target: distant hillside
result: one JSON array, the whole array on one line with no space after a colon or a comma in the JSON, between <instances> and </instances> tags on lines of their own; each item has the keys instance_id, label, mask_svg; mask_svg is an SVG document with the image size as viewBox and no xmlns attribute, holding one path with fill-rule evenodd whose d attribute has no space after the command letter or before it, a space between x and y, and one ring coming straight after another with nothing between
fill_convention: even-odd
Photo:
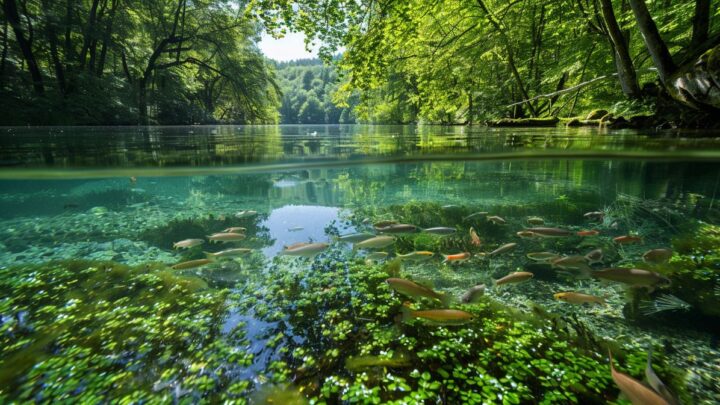
<instances>
[{"instance_id":1,"label":"distant hillside","mask_svg":"<svg viewBox=\"0 0 720 405\"><path fill-rule=\"evenodd\" d=\"M350 101L350 106L345 108L338 108L332 101L332 95L338 89L339 83L337 72L332 66L324 66L320 59L304 59L290 62L276 62L277 80L283 94L280 109L280 122L284 124L348 124L357 122L352 108L357 102Z\"/></svg>"}]
</instances>

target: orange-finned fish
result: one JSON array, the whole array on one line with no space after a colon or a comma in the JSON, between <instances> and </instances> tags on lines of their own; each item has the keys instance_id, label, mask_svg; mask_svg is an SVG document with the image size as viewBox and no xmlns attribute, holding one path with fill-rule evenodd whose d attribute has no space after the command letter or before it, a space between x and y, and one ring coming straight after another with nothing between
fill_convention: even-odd
<instances>
[{"instance_id":1,"label":"orange-finned fish","mask_svg":"<svg viewBox=\"0 0 720 405\"><path fill-rule=\"evenodd\" d=\"M515 283L519 283L533 278L535 274L528 272L513 272L504 277L500 279L495 281L495 285L498 286L505 284Z\"/></svg>"},{"instance_id":2,"label":"orange-finned fish","mask_svg":"<svg viewBox=\"0 0 720 405\"><path fill-rule=\"evenodd\" d=\"M633 405L669 405L671 404L659 394L639 381L638 381L626 374L619 372L615 369L613 364L612 353L609 351L611 374L612 379Z\"/></svg>"},{"instance_id":3,"label":"orange-finned fish","mask_svg":"<svg viewBox=\"0 0 720 405\"><path fill-rule=\"evenodd\" d=\"M584 236L582 237L589 236L596 236L600 234L600 232L596 230L584 230L582 231L578 231L577 234L579 236Z\"/></svg>"},{"instance_id":4,"label":"orange-finned fish","mask_svg":"<svg viewBox=\"0 0 720 405\"><path fill-rule=\"evenodd\" d=\"M594 303L596 304L605 305L606 303L604 299L596 296L581 293L573 292L560 292L553 295L555 299L563 301L574 304Z\"/></svg>"},{"instance_id":5,"label":"orange-finned fish","mask_svg":"<svg viewBox=\"0 0 720 405\"><path fill-rule=\"evenodd\" d=\"M444 258L443 263L450 262L461 262L467 260L471 257L471 254L467 252L462 252L462 253L446 255L442 255Z\"/></svg>"},{"instance_id":6,"label":"orange-finned fish","mask_svg":"<svg viewBox=\"0 0 720 405\"><path fill-rule=\"evenodd\" d=\"M613 241L620 244L629 244L633 243L640 242L642 241L641 237L637 236L627 235L622 235L624 236L620 236L613 238Z\"/></svg>"},{"instance_id":7,"label":"orange-finned fish","mask_svg":"<svg viewBox=\"0 0 720 405\"><path fill-rule=\"evenodd\" d=\"M277 254L279 255L292 256L313 258L314 257L322 252L327 249L329 245L325 243L298 243L285 248Z\"/></svg>"},{"instance_id":8,"label":"orange-finned fish","mask_svg":"<svg viewBox=\"0 0 720 405\"><path fill-rule=\"evenodd\" d=\"M175 264L175 265L171 266L171 268L176 270L187 269L203 266L213 262L213 260L209 259L199 259L195 260L192 260Z\"/></svg>"},{"instance_id":9,"label":"orange-finned fish","mask_svg":"<svg viewBox=\"0 0 720 405\"><path fill-rule=\"evenodd\" d=\"M472 226L469 231L469 233L471 240L471 245L472 245L476 247L480 247L482 243L477 233Z\"/></svg>"}]
</instances>

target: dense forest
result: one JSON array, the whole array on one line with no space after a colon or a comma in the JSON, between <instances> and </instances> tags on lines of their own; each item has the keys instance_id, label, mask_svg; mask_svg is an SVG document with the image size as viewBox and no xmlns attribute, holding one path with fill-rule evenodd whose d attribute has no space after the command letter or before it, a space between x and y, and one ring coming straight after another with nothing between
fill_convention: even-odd
<instances>
[{"instance_id":1,"label":"dense forest","mask_svg":"<svg viewBox=\"0 0 720 405\"><path fill-rule=\"evenodd\" d=\"M303 1L267 0L256 2L253 10L269 30L281 31L287 26L304 31L311 40L324 44L322 53L326 58L342 47L346 50L338 65L347 76L335 100L360 92L361 100L355 111L358 119L369 122L414 122L469 123L500 117L572 117L600 107L628 116L655 113L691 122L716 115L720 104L720 37L718 1L707 0L411 0L402 2L365 0Z\"/></svg>"},{"instance_id":2,"label":"dense forest","mask_svg":"<svg viewBox=\"0 0 720 405\"><path fill-rule=\"evenodd\" d=\"M0 63L0 124L185 124L226 122L263 123L276 121L279 92L270 64L258 50L259 25L247 18L235 2L207 0L192 1L184 0L2 0L2 53Z\"/></svg>"},{"instance_id":3,"label":"dense forest","mask_svg":"<svg viewBox=\"0 0 720 405\"><path fill-rule=\"evenodd\" d=\"M717 0L419 0L399 1L349 0L259 0L255 1L189 0L3 0L0 72L0 124L193 124L216 123L475 123L503 118L581 117L594 109L607 109L618 117L656 116L668 121L693 123L715 116L720 105L720 8ZM324 66L314 61L275 63L264 57L256 45L263 29L279 37L291 30L305 33L309 42L321 43Z\"/></svg>"},{"instance_id":4,"label":"dense forest","mask_svg":"<svg viewBox=\"0 0 720 405\"><path fill-rule=\"evenodd\" d=\"M282 94L282 98L280 110L280 123L285 124L349 124L357 122L353 110L359 99L357 95L338 102L333 100L334 95L338 93L340 83L337 71L333 64L325 64L319 59L306 59L289 62L281 62L276 64L278 81Z\"/></svg>"}]
</instances>

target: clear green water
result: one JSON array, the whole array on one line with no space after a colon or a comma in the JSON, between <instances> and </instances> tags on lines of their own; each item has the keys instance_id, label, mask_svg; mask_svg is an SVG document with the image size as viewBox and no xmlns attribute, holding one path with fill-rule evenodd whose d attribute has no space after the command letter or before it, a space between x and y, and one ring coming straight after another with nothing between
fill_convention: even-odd
<instances>
[{"instance_id":1,"label":"clear green water","mask_svg":"<svg viewBox=\"0 0 720 405\"><path fill-rule=\"evenodd\" d=\"M405 403L624 403L610 376L607 349L614 351L617 369L642 380L648 349L653 348L653 369L684 403L717 403L720 390L720 328L720 140L686 133L664 133L660 138L629 132L417 127L213 127L54 129L7 129L0 139L0 377L0 402L104 402L117 399L129 403L221 402L286 403L390 402ZM549 251L563 256L583 255L596 248L603 249L603 260L587 269L592 273L607 267L644 268L671 279L672 285L650 291L529 260L528 253ZM439 301L402 296L384 283L389 276L412 280L453 298L449 307L473 314L473 320L459 326L401 320L405 301L416 310L443 308ZM400 234L379 263L365 263L369 251L333 241L333 235L376 231L371 224L393 219L422 228L449 227L457 231L448 237L422 232ZM518 238L532 216L542 217L546 225L571 231L598 230L597 237ZM176 250L173 243L190 238L200 239L233 226L247 228L245 241ZM181 271L169 267L229 248L249 248L249 254ZM283 247L300 242L328 242L329 247L314 258L280 256ZM608 305L576 305L554 299L554 293L571 291L602 297ZM516 270L534 273L532 280L500 288L492 282ZM672 248L670 263L646 263L641 259L646 250ZM460 295L479 283L488 287L477 303L462 304ZM435 256L425 261L397 260L396 254L430 250ZM441 254L472 253L467 262L443 264ZM518 245L510 252L490 257L483 254L511 241ZM637 234L643 241L622 246L611 238ZM604 221L589 221L583 214L601 209ZM479 211L505 218L506 224L490 223ZM258 211L253 217L235 218L242 209ZM476 229L482 244L472 244L469 228Z\"/></svg>"}]
</instances>

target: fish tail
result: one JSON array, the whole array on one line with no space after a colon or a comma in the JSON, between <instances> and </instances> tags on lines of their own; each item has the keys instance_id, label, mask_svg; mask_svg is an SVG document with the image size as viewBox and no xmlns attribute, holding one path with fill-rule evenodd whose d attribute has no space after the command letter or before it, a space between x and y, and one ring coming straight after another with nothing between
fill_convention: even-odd
<instances>
[{"instance_id":1,"label":"fish tail","mask_svg":"<svg viewBox=\"0 0 720 405\"><path fill-rule=\"evenodd\" d=\"M414 317L413 315L413 311L409 308L407 304L403 304L401 308L402 322L406 323L411 321Z\"/></svg>"}]
</instances>

